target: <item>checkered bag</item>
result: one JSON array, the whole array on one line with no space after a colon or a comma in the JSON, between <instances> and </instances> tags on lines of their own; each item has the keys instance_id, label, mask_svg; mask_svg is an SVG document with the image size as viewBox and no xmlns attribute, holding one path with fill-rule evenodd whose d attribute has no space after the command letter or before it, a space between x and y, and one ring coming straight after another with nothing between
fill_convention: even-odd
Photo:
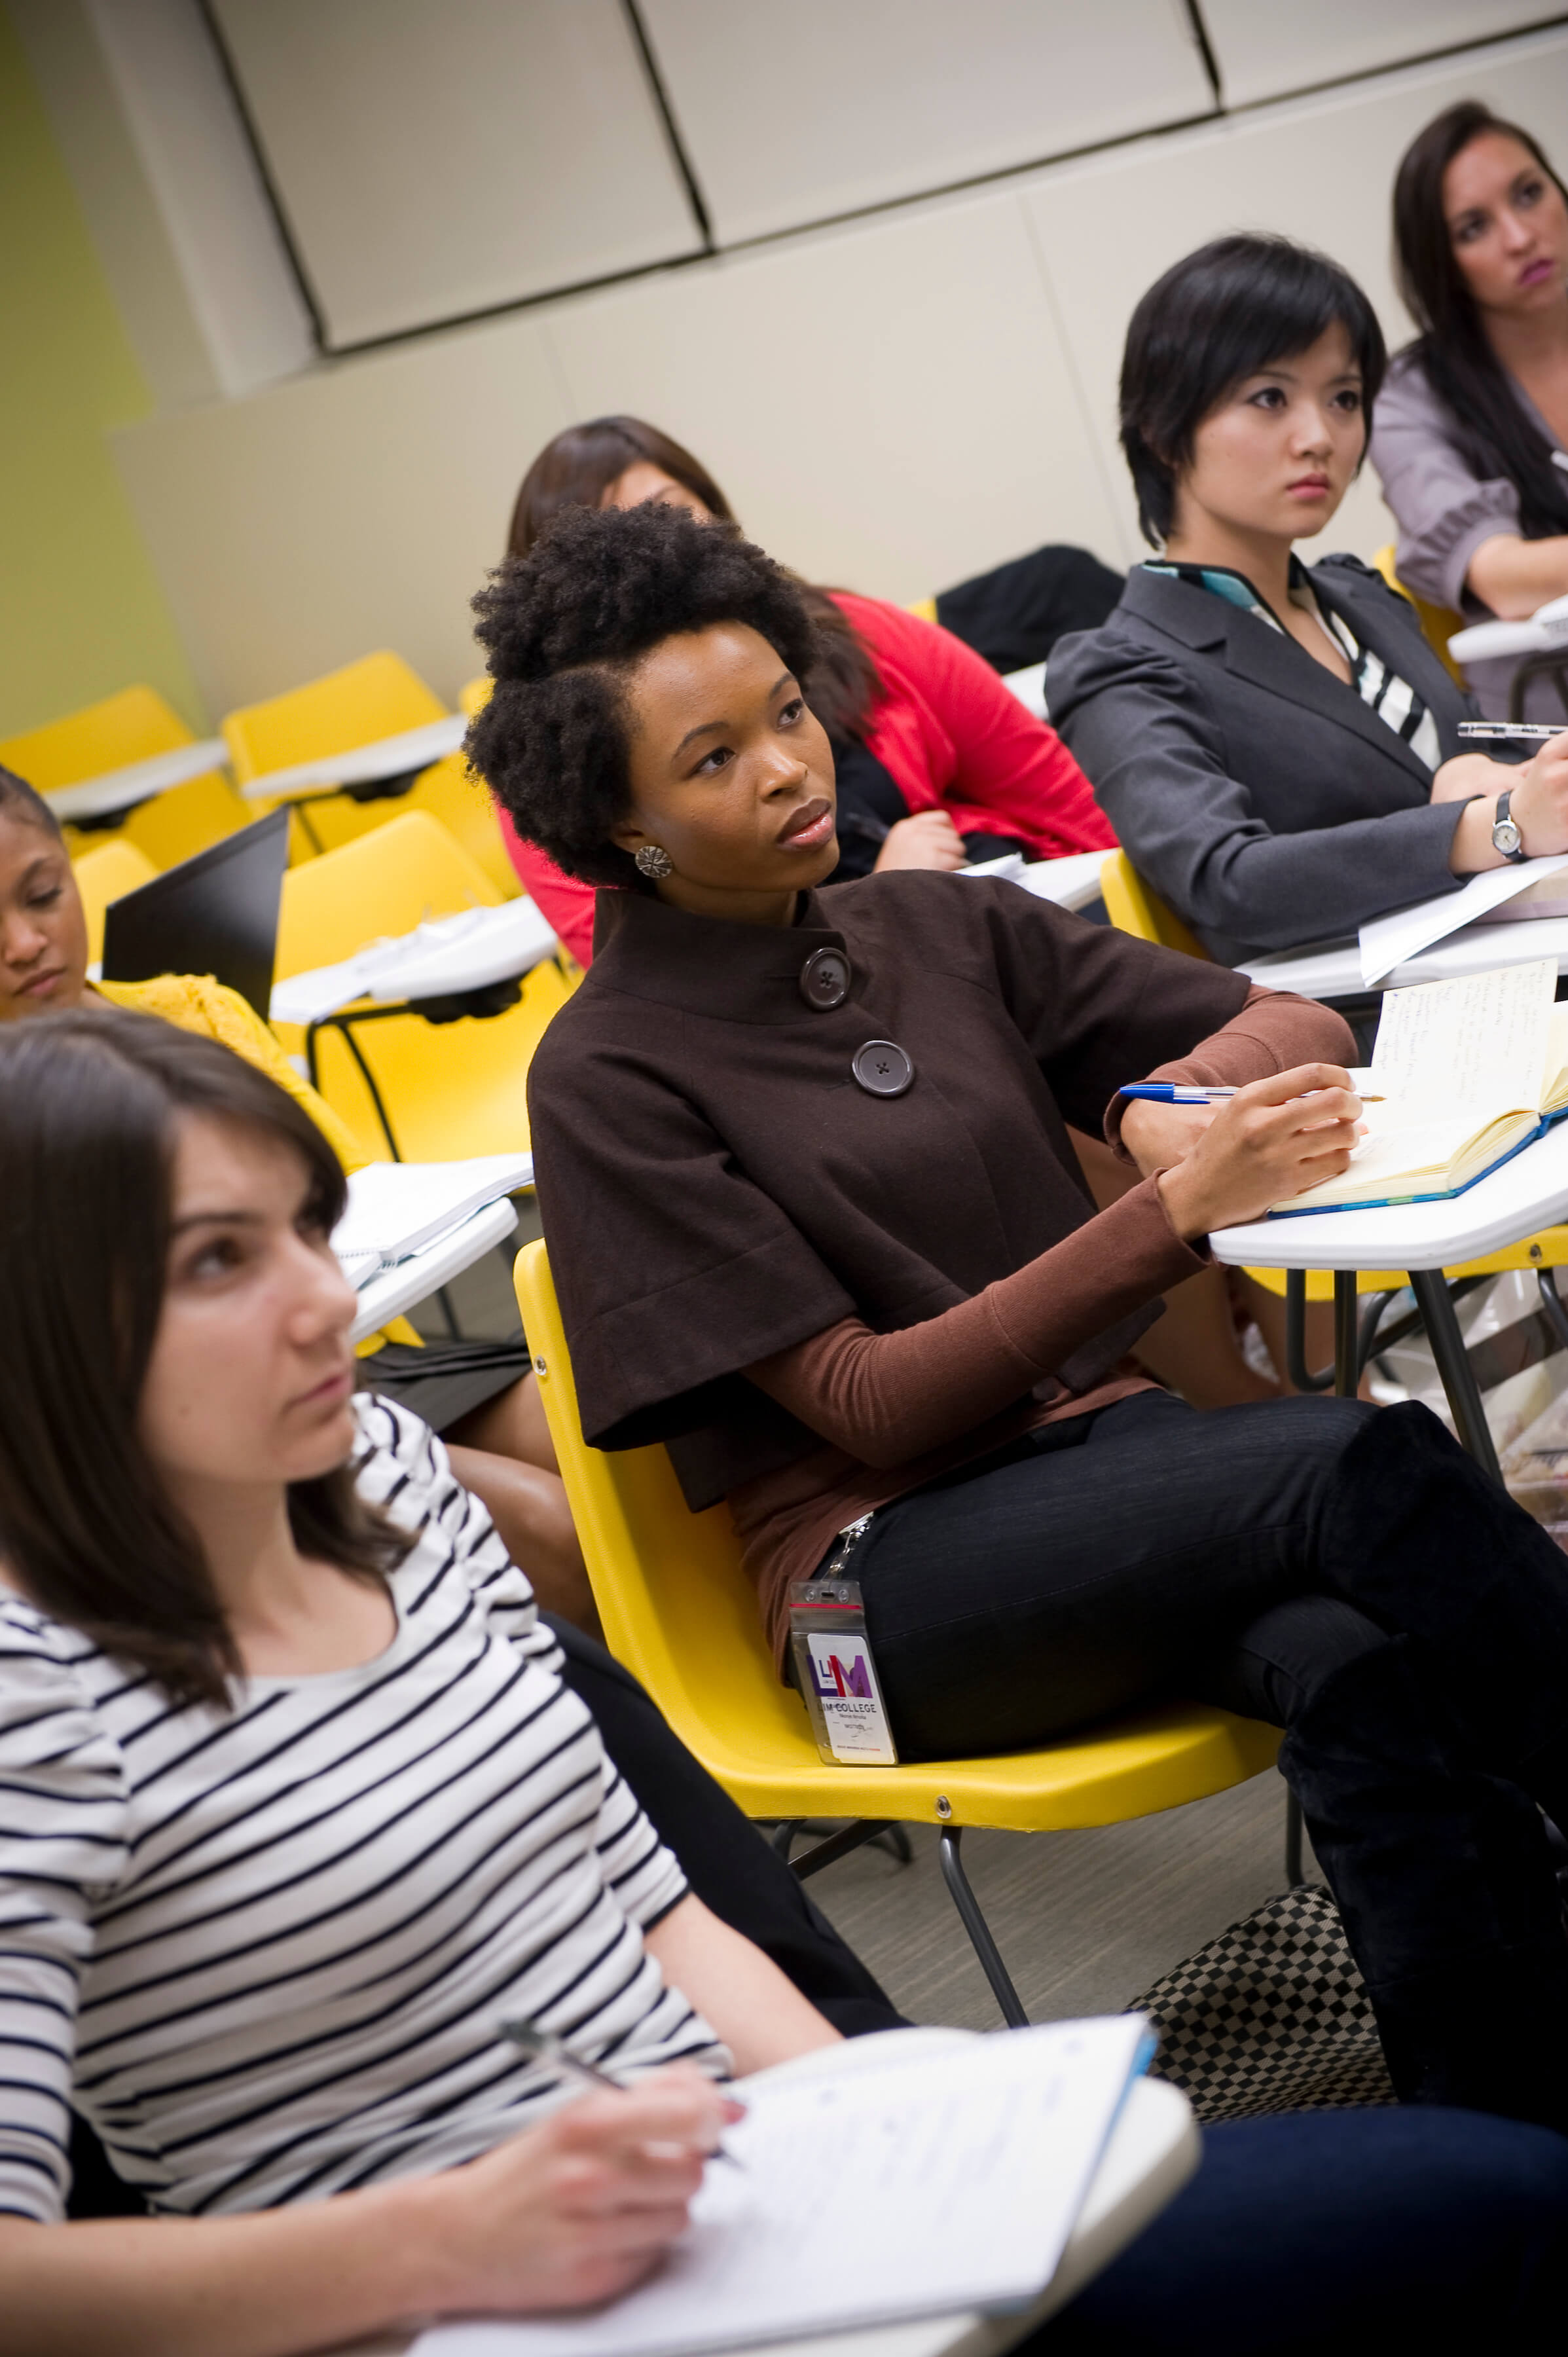
<instances>
[{"instance_id":1,"label":"checkered bag","mask_svg":"<svg viewBox=\"0 0 1568 2357\"><path fill-rule=\"evenodd\" d=\"M1200 2123L1306 2109L1388 2104L1395 2100L1367 1993L1331 1895L1322 1887L1303 1884L1275 1897L1165 1975L1127 2009L1148 2014L1161 2041L1152 2071L1186 2093Z\"/></svg>"}]
</instances>

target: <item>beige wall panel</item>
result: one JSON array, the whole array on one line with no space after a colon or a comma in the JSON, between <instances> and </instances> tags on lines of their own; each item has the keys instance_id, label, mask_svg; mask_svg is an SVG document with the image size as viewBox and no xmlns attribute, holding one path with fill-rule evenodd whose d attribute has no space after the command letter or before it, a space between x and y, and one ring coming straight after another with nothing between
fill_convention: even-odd
<instances>
[{"instance_id":1,"label":"beige wall panel","mask_svg":"<svg viewBox=\"0 0 1568 2357\"><path fill-rule=\"evenodd\" d=\"M748 530L779 556L813 577L900 600L913 599L1049 538L1079 542L1121 562L1112 512L1062 356L1017 195L1009 190L703 265L553 310L549 328L578 416L620 411L645 415L689 445L716 475Z\"/></svg>"},{"instance_id":2,"label":"beige wall panel","mask_svg":"<svg viewBox=\"0 0 1568 2357\"><path fill-rule=\"evenodd\" d=\"M619 0L211 0L332 345L341 347L432 325L699 250L702 241Z\"/></svg>"},{"instance_id":3,"label":"beige wall panel","mask_svg":"<svg viewBox=\"0 0 1568 2357\"><path fill-rule=\"evenodd\" d=\"M502 551L507 516L523 463L568 417L536 320L522 318L351 362L235 404L138 425L117 437L117 458L213 713L297 683L384 644L398 650L447 699L479 668L467 603Z\"/></svg>"},{"instance_id":4,"label":"beige wall panel","mask_svg":"<svg viewBox=\"0 0 1568 2357\"><path fill-rule=\"evenodd\" d=\"M1164 269L1211 237L1241 229L1275 230L1319 245L1348 266L1371 296L1392 348L1409 338L1411 325L1394 292L1390 257L1390 191L1397 160L1411 137L1440 109L1470 93L1547 131L1568 117L1568 34L1552 34L1194 131L1122 154L1062 167L1031 184L1026 195L1091 421L1114 477L1116 495L1130 529L1135 529L1131 489L1116 442L1117 381L1127 321L1140 295ZM1354 490L1321 544L1369 556L1393 535L1391 521L1369 474Z\"/></svg>"},{"instance_id":5,"label":"beige wall panel","mask_svg":"<svg viewBox=\"0 0 1568 2357\"><path fill-rule=\"evenodd\" d=\"M1225 102L1233 107L1392 65L1466 41L1489 41L1515 28L1540 23L1550 12L1536 0L1313 0L1309 7L1283 5L1283 0L1203 0L1204 19L1219 67Z\"/></svg>"},{"instance_id":6,"label":"beige wall panel","mask_svg":"<svg viewBox=\"0 0 1568 2357\"><path fill-rule=\"evenodd\" d=\"M1215 100L1180 0L642 0L642 16L721 245L938 188L1210 111Z\"/></svg>"}]
</instances>

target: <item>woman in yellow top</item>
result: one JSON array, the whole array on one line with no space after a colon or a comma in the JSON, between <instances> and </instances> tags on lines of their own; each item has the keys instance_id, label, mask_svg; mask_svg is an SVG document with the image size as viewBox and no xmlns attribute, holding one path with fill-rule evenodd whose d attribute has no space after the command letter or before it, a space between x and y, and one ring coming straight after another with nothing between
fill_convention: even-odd
<instances>
[{"instance_id":1,"label":"woman in yellow top","mask_svg":"<svg viewBox=\"0 0 1568 2357\"><path fill-rule=\"evenodd\" d=\"M292 1067L267 1026L237 994L208 976L169 975L138 985L91 984L87 977L87 937L83 909L58 823L41 797L21 779L0 767L0 1022L107 1001L161 1017L184 1029L209 1035L264 1071L303 1105L349 1171L369 1160L345 1124ZM532 1375L511 1376L499 1392L482 1374L469 1375L465 1400L456 1380L446 1402L435 1395L435 1374L420 1378L414 1330L400 1320L369 1345L360 1363L366 1388L395 1392L443 1434L458 1480L483 1500L515 1561L527 1572L542 1604L592 1631L597 1627L581 1555Z\"/></svg>"}]
</instances>

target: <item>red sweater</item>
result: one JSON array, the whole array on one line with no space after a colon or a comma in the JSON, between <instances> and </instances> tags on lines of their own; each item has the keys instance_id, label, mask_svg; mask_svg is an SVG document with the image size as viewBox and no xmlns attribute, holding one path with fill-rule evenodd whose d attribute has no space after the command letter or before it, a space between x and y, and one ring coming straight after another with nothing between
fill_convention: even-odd
<instances>
[{"instance_id":1,"label":"red sweater","mask_svg":"<svg viewBox=\"0 0 1568 2357\"><path fill-rule=\"evenodd\" d=\"M1029 846L1041 858L1115 846L1116 839L1095 802L1088 780L1053 730L1029 714L987 663L950 632L882 601L834 591L834 599L871 647L885 687L867 732L868 748L891 774L912 813L940 807L948 811L960 833L1000 834ZM592 958L594 887L564 875L536 847L519 837L504 812L498 814L518 875L569 950L585 966Z\"/></svg>"}]
</instances>

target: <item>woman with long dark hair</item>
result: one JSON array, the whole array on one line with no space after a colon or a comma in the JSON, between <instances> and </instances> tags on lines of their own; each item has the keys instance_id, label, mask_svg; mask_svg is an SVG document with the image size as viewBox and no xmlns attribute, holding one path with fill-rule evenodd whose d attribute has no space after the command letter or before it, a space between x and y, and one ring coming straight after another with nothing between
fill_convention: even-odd
<instances>
[{"instance_id":1,"label":"woman with long dark hair","mask_svg":"<svg viewBox=\"0 0 1568 2357\"><path fill-rule=\"evenodd\" d=\"M1401 290L1421 333L1393 361L1378 408L1370 454L1399 525L1399 575L1418 595L1477 619L1524 617L1568 589L1568 193L1536 138L1474 100L1448 108L1423 129L1401 161L1393 196L1394 227ZM1519 657L1499 657L1466 665L1481 706L1503 717ZM1568 717L1568 705L1551 680L1536 679L1526 686L1528 716L1546 720Z\"/></svg>"},{"instance_id":2,"label":"woman with long dark hair","mask_svg":"<svg viewBox=\"0 0 1568 2357\"><path fill-rule=\"evenodd\" d=\"M756 1950L701 1907L616 1770L521 1579L424 1426L390 1403L354 1404L348 1333L354 1301L327 1244L344 1180L318 1131L282 1090L222 1048L145 1017L57 1015L0 1032L0 2351L4 2357L294 2357L441 2313L559 2313L613 2299L676 2243L719 2130L737 2115L713 2076L831 2045L832 2029ZM1039 2342L1067 2352L1276 2349L1282 2301L1318 2343L1372 2319L1538 2340L1562 2290L1568 2147L1548 2131L1470 2114L1389 2112L1253 2122L1212 2135L1199 2178ZM66 2220L70 2107L96 2124L119 2171L157 2214ZM623 2085L585 2097L498 2036L507 2014L539 2018Z\"/></svg>"},{"instance_id":3,"label":"woman with long dark hair","mask_svg":"<svg viewBox=\"0 0 1568 2357\"><path fill-rule=\"evenodd\" d=\"M1114 841L1079 770L1051 728L1025 710L986 662L951 632L884 601L802 583L800 590L816 626L818 653L810 689L811 705L833 744L841 783L840 879L907 867L945 869L1020 850L1030 859L1111 846ZM513 511L507 553L523 558L547 522L565 506L630 507L650 500L682 506L696 515L735 521L729 502L708 469L672 437L635 416L608 416L567 428L541 451L523 479ZM582 963L592 956L593 889L561 872L510 829L502 813L503 830L524 883ZM1098 578L1075 585L1056 626L1072 628L1114 604L1117 580L1079 551L1039 553L1080 557Z\"/></svg>"}]
</instances>

